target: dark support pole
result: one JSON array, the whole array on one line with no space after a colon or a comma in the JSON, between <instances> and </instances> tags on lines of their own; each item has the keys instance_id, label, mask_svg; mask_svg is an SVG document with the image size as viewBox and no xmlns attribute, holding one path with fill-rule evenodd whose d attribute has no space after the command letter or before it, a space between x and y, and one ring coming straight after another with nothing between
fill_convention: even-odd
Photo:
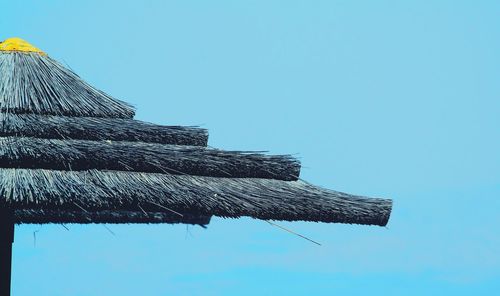
<instances>
[{"instance_id":1,"label":"dark support pole","mask_svg":"<svg viewBox=\"0 0 500 296\"><path fill-rule=\"evenodd\" d=\"M7 209L0 209L0 296L10 296L11 278L12 247L14 239L14 228L13 215L11 210Z\"/></svg>"}]
</instances>

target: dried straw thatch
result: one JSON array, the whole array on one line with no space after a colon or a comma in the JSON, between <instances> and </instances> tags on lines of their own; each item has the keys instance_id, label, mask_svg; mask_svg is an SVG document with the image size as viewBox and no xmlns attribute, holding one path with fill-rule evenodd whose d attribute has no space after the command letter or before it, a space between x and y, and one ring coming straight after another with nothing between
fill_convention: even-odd
<instances>
[{"instance_id":1,"label":"dried straw thatch","mask_svg":"<svg viewBox=\"0 0 500 296\"><path fill-rule=\"evenodd\" d=\"M71 139L94 140L133 141L180 145L207 146L208 136L207 130L196 127L172 126L162 126L131 119L88 117L75 117L29 114L0 113L0 136L4 137L8 136L29 137L51 139Z\"/></svg>"},{"instance_id":2,"label":"dried straw thatch","mask_svg":"<svg viewBox=\"0 0 500 296\"><path fill-rule=\"evenodd\" d=\"M319 221L385 225L389 217L391 206L390 200L376 199L355 196L316 187L303 181L283 181L271 179L251 178L226 178L131 172L90 170L84 171L71 171L28 169L0 169L0 199L13 208L19 208L28 204L30 209L48 209L97 211L110 210L143 211L158 211L168 209L169 212L186 213L200 215L212 215L237 218L243 215L262 219Z\"/></svg>"},{"instance_id":3,"label":"dried straw thatch","mask_svg":"<svg viewBox=\"0 0 500 296\"><path fill-rule=\"evenodd\" d=\"M208 225L212 216L204 216L185 214L181 216L174 213L148 211L150 212L114 210L90 211L83 211L78 208L73 211L57 209L41 209L19 210L14 210L14 223L32 223L37 224L56 223L60 224L75 223L81 224L100 223L110 223L117 224L126 222L129 223L165 223L174 224L178 223L204 225Z\"/></svg>"},{"instance_id":4,"label":"dried straw thatch","mask_svg":"<svg viewBox=\"0 0 500 296\"><path fill-rule=\"evenodd\" d=\"M55 139L46 139L23 137L0 137L0 167L35 168L62 170L87 170L92 169L130 171L205 176L237 178L269 178L283 180L297 180L300 168L298 161L286 155L280 156L273 156L254 153L226 151L195 146L168 145L153 143L117 141L63 140Z\"/></svg>"},{"instance_id":5,"label":"dried straw thatch","mask_svg":"<svg viewBox=\"0 0 500 296\"><path fill-rule=\"evenodd\" d=\"M134 110L128 105L90 86L74 73L32 46L17 39L0 43L0 208L12 209L17 223L177 223L208 224L211 216L238 218L244 216L269 220L297 220L381 225L387 225L392 205L391 200L360 197L321 188L299 180L300 163L289 155L274 156L256 152L229 151L207 148L208 131L196 127L162 126L133 120Z\"/></svg>"},{"instance_id":6,"label":"dried straw thatch","mask_svg":"<svg viewBox=\"0 0 500 296\"><path fill-rule=\"evenodd\" d=\"M29 113L51 115L84 116L107 117L132 118L135 112L131 106L124 102L115 99L89 85L74 73L46 55L38 53L10 51L3 51L0 55L0 111L11 113Z\"/></svg>"}]
</instances>

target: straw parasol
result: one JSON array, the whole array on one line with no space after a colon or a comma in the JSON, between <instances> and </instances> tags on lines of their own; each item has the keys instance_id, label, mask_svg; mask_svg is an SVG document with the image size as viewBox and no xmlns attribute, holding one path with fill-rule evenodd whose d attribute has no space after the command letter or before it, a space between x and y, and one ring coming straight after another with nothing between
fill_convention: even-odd
<instances>
[{"instance_id":1,"label":"straw parasol","mask_svg":"<svg viewBox=\"0 0 500 296\"><path fill-rule=\"evenodd\" d=\"M42 51L19 38L11 38L0 43L0 199L1 283L3 295L7 295L10 288L10 262L14 223L178 223L207 225L212 216L231 218L246 216L264 220L311 221L376 225L383 226L387 224L392 206L392 200L370 198L343 193L318 187L299 179L300 163L290 155L270 155L262 153L239 151L226 151L207 147L208 131L199 127L165 126L134 120L134 108L93 87Z\"/></svg>"}]
</instances>

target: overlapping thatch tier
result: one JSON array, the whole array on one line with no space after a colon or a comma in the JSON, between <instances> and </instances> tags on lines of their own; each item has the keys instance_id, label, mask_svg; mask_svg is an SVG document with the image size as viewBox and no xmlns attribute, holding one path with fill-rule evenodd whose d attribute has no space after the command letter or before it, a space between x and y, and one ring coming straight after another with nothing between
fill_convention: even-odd
<instances>
[{"instance_id":1,"label":"overlapping thatch tier","mask_svg":"<svg viewBox=\"0 0 500 296\"><path fill-rule=\"evenodd\" d=\"M300 165L297 160L286 155L280 155L276 156L234 151L226 151L195 146L168 145L152 143L116 141L98 141L46 139L22 137L0 137L0 167L31 168L37 168L63 170L87 170L92 169L130 171L205 176L237 178L267 178L292 181L298 179Z\"/></svg>"},{"instance_id":2,"label":"overlapping thatch tier","mask_svg":"<svg viewBox=\"0 0 500 296\"><path fill-rule=\"evenodd\" d=\"M107 117L132 118L135 112L133 108L128 104L113 98L101 91L94 88L84 81L74 73L46 55L34 52L3 51L0 55L0 111L14 113L29 113L53 115L84 116Z\"/></svg>"},{"instance_id":3,"label":"overlapping thatch tier","mask_svg":"<svg viewBox=\"0 0 500 296\"><path fill-rule=\"evenodd\" d=\"M33 137L51 139L75 139L90 140L135 141L179 145L207 146L208 136L208 130L197 127L175 126L164 126L131 119L88 117L79 117L57 116L30 114L0 113L0 136Z\"/></svg>"},{"instance_id":4,"label":"overlapping thatch tier","mask_svg":"<svg viewBox=\"0 0 500 296\"><path fill-rule=\"evenodd\" d=\"M391 200L366 198L320 188L302 181L288 181L254 178L226 178L193 176L97 170L79 171L32 170L26 169L0 169L0 199L12 208L37 209L48 209L68 211L82 210L89 212L108 210L116 210L156 212L160 211L175 212L182 214L228 217L235 218L245 216L261 219L314 221L385 225L389 217L391 206Z\"/></svg>"},{"instance_id":5,"label":"overlapping thatch tier","mask_svg":"<svg viewBox=\"0 0 500 296\"><path fill-rule=\"evenodd\" d=\"M101 223L114 223L118 224L127 221L127 223L148 223L153 224L164 223L175 224L180 223L198 225L209 225L212 216L201 216L186 214L180 215L168 212L146 212L136 210L132 211L118 210L87 211L77 208L76 210L52 209L48 209L14 210L14 223L23 224L39 224L56 223L61 224L76 223L80 224Z\"/></svg>"},{"instance_id":6,"label":"overlapping thatch tier","mask_svg":"<svg viewBox=\"0 0 500 296\"><path fill-rule=\"evenodd\" d=\"M13 39L0 44L0 208L12 208L17 223L177 223L208 224L211 216L230 217L235 218L243 216L269 220L297 220L382 225L386 225L390 215L392 203L389 199L376 199L346 194L321 188L299 180L300 162L288 155L268 155L254 152L224 151L207 147L208 132L197 127L163 126L133 120L134 110L127 104L117 100L87 84L75 74L22 40Z\"/></svg>"}]
</instances>

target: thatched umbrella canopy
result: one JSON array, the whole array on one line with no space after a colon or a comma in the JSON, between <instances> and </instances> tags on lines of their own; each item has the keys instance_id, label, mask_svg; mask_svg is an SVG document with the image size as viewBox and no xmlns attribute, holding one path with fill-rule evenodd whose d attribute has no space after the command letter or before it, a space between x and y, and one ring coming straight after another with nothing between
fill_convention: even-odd
<instances>
[{"instance_id":1,"label":"thatched umbrella canopy","mask_svg":"<svg viewBox=\"0 0 500 296\"><path fill-rule=\"evenodd\" d=\"M387 225L393 203L388 199L375 199L343 193L317 187L299 179L300 163L290 156L237 151L226 151L207 147L208 131L197 127L164 126L133 120L134 110L129 104L116 99L93 87L39 49L18 38L12 38L0 43L0 206L4 228L8 233L12 223L183 223L207 225L212 216L237 218L243 216L267 220L308 221Z\"/></svg>"}]
</instances>

